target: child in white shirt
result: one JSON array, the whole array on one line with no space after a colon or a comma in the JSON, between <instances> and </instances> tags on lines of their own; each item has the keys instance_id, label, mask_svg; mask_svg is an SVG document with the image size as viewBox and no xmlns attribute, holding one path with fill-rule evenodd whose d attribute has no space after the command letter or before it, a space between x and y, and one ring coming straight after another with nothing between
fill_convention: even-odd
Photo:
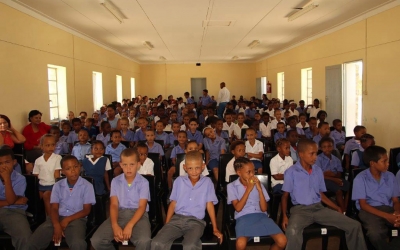
<instances>
[{"instance_id":1,"label":"child in white shirt","mask_svg":"<svg viewBox=\"0 0 400 250\"><path fill-rule=\"evenodd\" d=\"M282 193L281 189L283 185L284 179L284 173L287 169L293 165L293 161L291 157L290 156L290 143L288 139L284 138L277 140L276 145L278 153L276 156L272 158L270 164L271 176L272 176L271 180L271 184L273 191L273 193L277 193L278 194Z\"/></svg>"}]
</instances>

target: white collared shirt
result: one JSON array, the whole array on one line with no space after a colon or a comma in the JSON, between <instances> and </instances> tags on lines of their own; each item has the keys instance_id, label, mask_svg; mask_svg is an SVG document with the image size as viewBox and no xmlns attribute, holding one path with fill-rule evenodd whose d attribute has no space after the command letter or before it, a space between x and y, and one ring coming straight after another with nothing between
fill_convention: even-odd
<instances>
[{"instance_id":1,"label":"white collared shirt","mask_svg":"<svg viewBox=\"0 0 400 250\"><path fill-rule=\"evenodd\" d=\"M230 92L226 87L222 87L224 88L220 89L217 100L217 106L222 102L229 102L230 100Z\"/></svg>"},{"instance_id":2,"label":"white collared shirt","mask_svg":"<svg viewBox=\"0 0 400 250\"><path fill-rule=\"evenodd\" d=\"M150 158L146 158L146 159L142 165L140 167L138 171L139 174L146 175L153 175L154 177L154 163Z\"/></svg>"},{"instance_id":3,"label":"white collared shirt","mask_svg":"<svg viewBox=\"0 0 400 250\"><path fill-rule=\"evenodd\" d=\"M270 164L271 176L273 175L280 174L284 174L284 173L287 169L293 165L293 160L290 156L286 156L284 161L278 154L276 156L272 158ZM283 184L284 180L275 180L272 176L271 181L271 186L273 187L278 184Z\"/></svg>"}]
</instances>

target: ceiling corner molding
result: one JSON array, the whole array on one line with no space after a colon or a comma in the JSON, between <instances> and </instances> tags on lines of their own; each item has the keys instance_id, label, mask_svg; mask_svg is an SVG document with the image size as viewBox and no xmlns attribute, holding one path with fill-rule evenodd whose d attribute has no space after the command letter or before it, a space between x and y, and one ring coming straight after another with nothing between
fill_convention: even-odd
<instances>
[{"instance_id":1,"label":"ceiling corner molding","mask_svg":"<svg viewBox=\"0 0 400 250\"><path fill-rule=\"evenodd\" d=\"M400 0L393 0L393 1L375 8L370 10L355 17L343 23L337 25L331 28L321 32L317 33L317 34L305 39L291 45L271 54L255 60L257 62L267 59L285 52L297 47L314 40L327 35L335 32L349 26L361 21L365 20L371 17L388 10L398 6L400 6Z\"/></svg>"},{"instance_id":2,"label":"ceiling corner molding","mask_svg":"<svg viewBox=\"0 0 400 250\"><path fill-rule=\"evenodd\" d=\"M54 27L58 28L73 35L83 39L101 47L109 51L119 55L131 61L136 63L141 64L141 62L114 49L110 47L99 41L98 41L87 35L54 19L16 0L0 0L0 3L2 3L21 12L26 14L39 20Z\"/></svg>"}]
</instances>

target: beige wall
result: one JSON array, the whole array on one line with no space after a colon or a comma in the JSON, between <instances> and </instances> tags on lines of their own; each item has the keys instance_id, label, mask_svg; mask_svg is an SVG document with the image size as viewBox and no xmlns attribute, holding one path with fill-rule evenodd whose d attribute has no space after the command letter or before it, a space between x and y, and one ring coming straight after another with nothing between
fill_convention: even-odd
<instances>
[{"instance_id":1,"label":"beige wall","mask_svg":"<svg viewBox=\"0 0 400 250\"><path fill-rule=\"evenodd\" d=\"M49 117L47 71L47 64L51 64L66 67L67 79L68 109L77 112L84 110L91 112L93 108L92 71L98 71L103 73L103 101L108 103L116 99L116 74L121 75L123 80L123 89L124 97L130 98L130 78L135 77L137 86L140 84L140 65L119 55L71 34L52 26L3 4L0 4L0 84L1 88L0 113L9 116L14 126L19 129L26 125L28 112L32 109L39 109L43 114L43 120L48 123ZM137 87L137 92L141 88Z\"/></svg>"},{"instance_id":2,"label":"beige wall","mask_svg":"<svg viewBox=\"0 0 400 250\"><path fill-rule=\"evenodd\" d=\"M252 63L204 63L200 66L196 66L193 62L193 64L147 64L141 65L141 94L153 97L161 94L165 97L172 94L174 97L183 96L184 92L191 91L191 78L207 78L207 88L210 95L218 96L219 85L223 80L232 94L248 97L255 95L256 86L255 79L255 65Z\"/></svg>"},{"instance_id":3,"label":"beige wall","mask_svg":"<svg viewBox=\"0 0 400 250\"><path fill-rule=\"evenodd\" d=\"M273 85L273 91L272 96L276 96L277 72L285 72L285 98L299 100L301 96L300 90L301 86L301 68L313 67L313 98L320 98L323 109L325 102L325 67L362 59L364 63L364 75L363 84L364 88L363 101L363 123L367 128L368 132L374 135L378 144L387 148L399 146L400 131L398 127L400 120L399 112L395 104L400 92L400 25L394 25L400 23L400 7L396 7L376 15L335 32L311 41L267 59L256 63L256 77L266 75Z\"/></svg>"}]
</instances>

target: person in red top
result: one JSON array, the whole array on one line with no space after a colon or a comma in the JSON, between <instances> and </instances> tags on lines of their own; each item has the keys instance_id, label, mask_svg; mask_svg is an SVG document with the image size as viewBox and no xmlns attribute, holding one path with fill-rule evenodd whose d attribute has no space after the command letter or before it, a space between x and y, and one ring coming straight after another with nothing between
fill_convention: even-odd
<instances>
[{"instance_id":1,"label":"person in red top","mask_svg":"<svg viewBox=\"0 0 400 250\"><path fill-rule=\"evenodd\" d=\"M26 157L29 162L36 162L34 161L43 154L39 145L40 139L43 135L48 133L51 127L45 123L41 122L42 113L37 110L31 110L28 115L28 119L30 123L24 128L22 133L26 139L24 145L26 152Z\"/></svg>"},{"instance_id":2,"label":"person in red top","mask_svg":"<svg viewBox=\"0 0 400 250\"><path fill-rule=\"evenodd\" d=\"M5 115L0 114L0 145L4 145L3 144L7 145L11 148L13 148L15 143L24 143L26 139L25 138L21 133L14 128L12 126L9 118Z\"/></svg>"}]
</instances>

